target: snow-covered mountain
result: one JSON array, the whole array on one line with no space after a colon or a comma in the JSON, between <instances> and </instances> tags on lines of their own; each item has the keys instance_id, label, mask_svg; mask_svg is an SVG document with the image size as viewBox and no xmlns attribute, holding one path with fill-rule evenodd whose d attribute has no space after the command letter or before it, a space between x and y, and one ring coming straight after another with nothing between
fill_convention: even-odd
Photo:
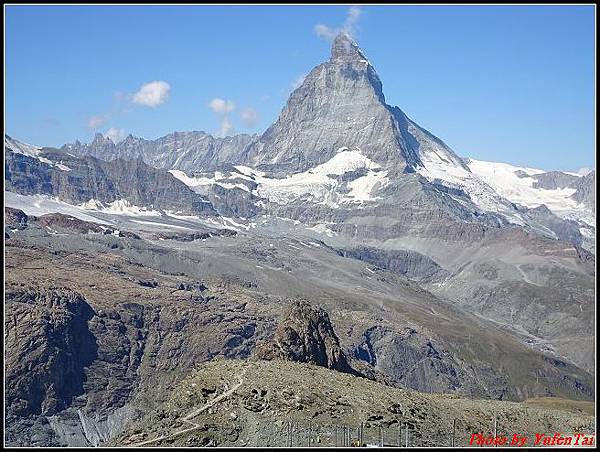
<instances>
[{"instance_id":1,"label":"snow-covered mountain","mask_svg":"<svg viewBox=\"0 0 600 452\"><path fill-rule=\"evenodd\" d=\"M98 134L90 144L75 143L63 146L61 151L70 156L92 156L101 160L140 159L150 166L166 170L195 192L206 196L226 216L276 215L298 220L299 212L310 227L334 223L341 231L349 209L361 209L363 216L372 216L372 224L363 223L364 234L371 235L367 230L375 227L380 239L394 238L394 233L386 233L376 227L379 214L370 211L389 206L396 210L406 207L420 211L440 211L457 221L497 227L519 226L543 236L562 239L593 250L595 237L595 173L584 177L576 173L549 172L503 164L461 158L441 140L415 123L398 108L386 104L382 83L370 61L348 34L340 33L333 43L329 60L315 67L290 97L276 122L260 136L241 135L218 140L203 132L177 132L155 140L130 137L117 144ZM62 159L54 161L40 155L41 148L23 144L6 136L5 147L66 172L70 169ZM405 214L398 211L391 222L396 223ZM543 205L547 207L547 211L536 209Z\"/></svg>"}]
</instances>

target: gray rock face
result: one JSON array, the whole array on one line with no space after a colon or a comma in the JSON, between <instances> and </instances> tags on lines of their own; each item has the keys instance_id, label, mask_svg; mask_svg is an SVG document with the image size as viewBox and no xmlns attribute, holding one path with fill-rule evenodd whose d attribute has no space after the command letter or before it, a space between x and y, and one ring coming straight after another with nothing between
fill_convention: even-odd
<instances>
[{"instance_id":1,"label":"gray rock face","mask_svg":"<svg viewBox=\"0 0 600 452\"><path fill-rule=\"evenodd\" d=\"M94 316L94 311L79 294L66 290L59 290L43 292L24 290L11 290L6 295L7 300L5 325L7 333L6 346L12 351L6 355L7 382L6 393L6 407L11 414L22 416L39 414L52 415L68 407L74 397L83 393L85 377L84 370L97 356L98 347L87 323Z\"/></svg>"},{"instance_id":2,"label":"gray rock face","mask_svg":"<svg viewBox=\"0 0 600 452\"><path fill-rule=\"evenodd\" d=\"M524 212L527 212L528 216L540 224L546 227L556 234L558 239L578 246L582 244L583 237L580 231L580 225L576 222L572 220L564 220L552 213L543 203L541 206L531 209L523 209Z\"/></svg>"},{"instance_id":3,"label":"gray rock face","mask_svg":"<svg viewBox=\"0 0 600 452\"><path fill-rule=\"evenodd\" d=\"M590 208L595 211L595 169L589 173L581 178L580 177L574 185L576 192L572 196L573 199L579 202L584 204Z\"/></svg>"},{"instance_id":4,"label":"gray rock face","mask_svg":"<svg viewBox=\"0 0 600 452\"><path fill-rule=\"evenodd\" d=\"M476 394L480 385L485 385L493 391L493 398L503 399L509 391L506 379L499 373L490 368L488 369L479 368L477 374L468 366L458 360L433 340L411 328L406 328L401 331L394 331L388 328L378 326L369 329L363 333L363 342L354 349L355 357L372 365L380 372L390 377L396 383L406 387L424 392L445 392L461 390L466 390L467 394Z\"/></svg>"},{"instance_id":5,"label":"gray rock face","mask_svg":"<svg viewBox=\"0 0 600 452\"><path fill-rule=\"evenodd\" d=\"M382 165L410 172L419 164L419 146L427 146L433 141L442 142L417 126L404 115L400 109L386 105L381 82L376 72L363 53L347 34L341 33L334 41L330 60L314 68L299 87L293 92L278 119L250 148L249 155L250 162L262 169L272 170L276 174L304 171L328 160L342 147L359 148L365 156ZM443 145L459 165L461 160Z\"/></svg>"},{"instance_id":6,"label":"gray rock face","mask_svg":"<svg viewBox=\"0 0 600 452\"><path fill-rule=\"evenodd\" d=\"M57 197L63 201L74 204L79 204L94 200L104 203L111 203L122 198L133 205L159 209L179 211L199 215L212 215L217 214L209 200L193 191L165 170L160 170L146 165L141 159L104 161L91 157L78 158L59 151L49 149L39 155L50 162L60 161L68 170L58 168L37 158L14 152L7 148L5 160L5 178L7 190L26 195L37 194L44 194Z\"/></svg>"},{"instance_id":7,"label":"gray rock face","mask_svg":"<svg viewBox=\"0 0 600 452\"><path fill-rule=\"evenodd\" d=\"M258 214L261 210L256 204L259 198L251 193L239 188L228 189L216 184L210 186L206 192L204 193L219 214L226 217L247 218L251 218Z\"/></svg>"},{"instance_id":8,"label":"gray rock face","mask_svg":"<svg viewBox=\"0 0 600 452\"><path fill-rule=\"evenodd\" d=\"M198 131L189 132L175 132L155 140L148 140L130 135L124 140L116 144L98 133L90 144L83 144L78 141L63 146L61 150L80 156L91 156L108 161L118 159L130 160L140 158L147 164L156 168L167 169L176 169L189 172L214 170L228 164L244 163L248 147L257 137L244 134L220 138L216 138L207 133Z\"/></svg>"},{"instance_id":9,"label":"gray rock face","mask_svg":"<svg viewBox=\"0 0 600 452\"><path fill-rule=\"evenodd\" d=\"M429 280L442 278L449 274L432 259L417 252L409 250L387 250L365 247L358 247L358 248L339 250L338 252L341 256L358 259L403 275L411 279L420 280Z\"/></svg>"},{"instance_id":10,"label":"gray rock face","mask_svg":"<svg viewBox=\"0 0 600 452\"><path fill-rule=\"evenodd\" d=\"M557 171L552 171L532 176L536 181L531 185L535 188L541 188L549 190L554 190L573 186L580 178L576 176Z\"/></svg>"}]
</instances>

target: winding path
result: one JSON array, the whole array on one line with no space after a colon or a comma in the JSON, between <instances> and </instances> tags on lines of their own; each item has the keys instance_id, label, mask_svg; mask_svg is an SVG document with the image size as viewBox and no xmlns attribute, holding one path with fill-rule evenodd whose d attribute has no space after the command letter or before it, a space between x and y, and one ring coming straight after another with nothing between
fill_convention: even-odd
<instances>
[{"instance_id":1,"label":"winding path","mask_svg":"<svg viewBox=\"0 0 600 452\"><path fill-rule=\"evenodd\" d=\"M244 368L237 376L238 382L229 389L226 390L222 393L209 401L205 404L189 413L183 418L180 420L191 425L191 427L180 430L167 435L163 435L153 439L144 441L133 445L130 447L137 447L144 446L175 437L197 429L202 426L190 420L202 413L204 411L231 395L243 384L243 376L248 368Z\"/></svg>"}]
</instances>

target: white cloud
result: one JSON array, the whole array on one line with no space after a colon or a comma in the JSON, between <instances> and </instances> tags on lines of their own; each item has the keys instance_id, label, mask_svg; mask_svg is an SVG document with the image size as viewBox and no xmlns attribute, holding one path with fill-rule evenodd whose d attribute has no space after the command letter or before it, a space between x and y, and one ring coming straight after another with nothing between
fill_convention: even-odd
<instances>
[{"instance_id":1,"label":"white cloud","mask_svg":"<svg viewBox=\"0 0 600 452\"><path fill-rule=\"evenodd\" d=\"M233 125L227 116L223 116L220 127L219 134L220 137L225 137L229 135L232 135L234 131L234 127Z\"/></svg>"},{"instance_id":2,"label":"white cloud","mask_svg":"<svg viewBox=\"0 0 600 452\"><path fill-rule=\"evenodd\" d=\"M335 37L337 33L336 29L331 28L323 24L316 24L314 27L314 31L317 35L319 37L328 40L333 40Z\"/></svg>"},{"instance_id":3,"label":"white cloud","mask_svg":"<svg viewBox=\"0 0 600 452\"><path fill-rule=\"evenodd\" d=\"M120 128L110 127L105 134L105 138L110 138L115 144L121 141L125 138L126 134L124 129Z\"/></svg>"},{"instance_id":4,"label":"white cloud","mask_svg":"<svg viewBox=\"0 0 600 452\"><path fill-rule=\"evenodd\" d=\"M220 114L227 114L235 110L236 106L234 102L230 100L226 100L219 98L213 98L208 105L215 113Z\"/></svg>"},{"instance_id":5,"label":"white cloud","mask_svg":"<svg viewBox=\"0 0 600 452\"><path fill-rule=\"evenodd\" d=\"M330 27L323 24L316 24L314 27L314 31L318 37L331 41L341 32L344 32L353 37L356 33L356 26L363 11L357 6L353 6L348 9L344 24L339 28Z\"/></svg>"},{"instance_id":6,"label":"white cloud","mask_svg":"<svg viewBox=\"0 0 600 452\"><path fill-rule=\"evenodd\" d=\"M243 122L246 127L251 128L255 126L258 122L259 120L259 116L258 112L254 109L250 107L244 109L241 113L241 117Z\"/></svg>"},{"instance_id":7,"label":"white cloud","mask_svg":"<svg viewBox=\"0 0 600 452\"><path fill-rule=\"evenodd\" d=\"M166 102L169 96L171 87L166 81L154 81L142 85L138 91L133 94L132 101L136 104L154 108Z\"/></svg>"},{"instance_id":8,"label":"white cloud","mask_svg":"<svg viewBox=\"0 0 600 452\"><path fill-rule=\"evenodd\" d=\"M220 128L216 135L223 137L233 134L234 130L234 126L229 117L229 114L235 110L236 106L235 102L231 100L227 100L219 98L214 98L209 102L208 106L211 110L219 116L220 120ZM242 120L244 118L242 112Z\"/></svg>"},{"instance_id":9,"label":"white cloud","mask_svg":"<svg viewBox=\"0 0 600 452\"><path fill-rule=\"evenodd\" d=\"M352 36L355 34L355 27L359 20L360 16L362 12L358 6L353 6L349 8L347 15L346 20L342 29L342 30Z\"/></svg>"},{"instance_id":10,"label":"white cloud","mask_svg":"<svg viewBox=\"0 0 600 452\"><path fill-rule=\"evenodd\" d=\"M90 129L96 129L101 126L103 125L110 120L110 116L109 114L105 114L103 115L99 115L93 116L88 119L87 126Z\"/></svg>"}]
</instances>

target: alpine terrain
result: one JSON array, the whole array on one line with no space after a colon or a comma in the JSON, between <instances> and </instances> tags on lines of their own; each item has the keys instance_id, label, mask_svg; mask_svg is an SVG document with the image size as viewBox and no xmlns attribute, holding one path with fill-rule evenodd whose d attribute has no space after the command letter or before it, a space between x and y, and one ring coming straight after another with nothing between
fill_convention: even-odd
<instances>
[{"instance_id":1,"label":"alpine terrain","mask_svg":"<svg viewBox=\"0 0 600 452\"><path fill-rule=\"evenodd\" d=\"M595 330L595 170L586 175L513 166L462 157L384 98L383 85L369 59L349 35L342 31L334 40L329 59L313 69L291 94L277 120L262 134L216 138L202 131L178 132L153 140L130 136L116 143L98 133L91 143L71 142L59 148L32 146L5 134L5 372L6 443L15 446L241 446L326 444L345 427L353 431L363 422L366 443L406 440L412 445L447 446L456 419L455 445L467 445L473 432L491 432L495 421L504 432L593 432Z\"/></svg>"}]
</instances>

